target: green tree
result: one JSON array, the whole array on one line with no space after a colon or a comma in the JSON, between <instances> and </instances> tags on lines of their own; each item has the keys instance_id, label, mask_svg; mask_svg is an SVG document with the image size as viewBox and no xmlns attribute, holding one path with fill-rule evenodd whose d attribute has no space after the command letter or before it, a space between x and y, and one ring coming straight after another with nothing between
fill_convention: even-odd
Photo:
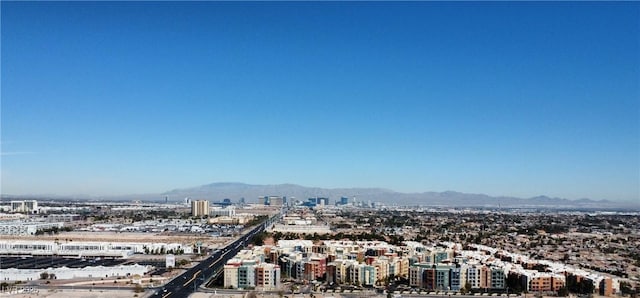
<instances>
[{"instance_id":1,"label":"green tree","mask_svg":"<svg viewBox=\"0 0 640 298\"><path fill-rule=\"evenodd\" d=\"M518 274L514 273L509 273L507 277L507 286L511 292L516 293L521 293L523 290L522 283Z\"/></svg>"},{"instance_id":2,"label":"green tree","mask_svg":"<svg viewBox=\"0 0 640 298\"><path fill-rule=\"evenodd\" d=\"M558 290L557 295L560 297L565 297L569 295L569 291L568 291L567 287L563 287Z\"/></svg>"},{"instance_id":3,"label":"green tree","mask_svg":"<svg viewBox=\"0 0 640 298\"><path fill-rule=\"evenodd\" d=\"M463 288L460 290L462 294L466 294L471 292L472 288L472 285L468 282L466 282Z\"/></svg>"},{"instance_id":4,"label":"green tree","mask_svg":"<svg viewBox=\"0 0 640 298\"><path fill-rule=\"evenodd\" d=\"M590 279L582 278L579 282L577 276L571 274L566 277L566 286L571 293L584 294L588 294L586 295L592 294L595 289L594 283Z\"/></svg>"},{"instance_id":5,"label":"green tree","mask_svg":"<svg viewBox=\"0 0 640 298\"><path fill-rule=\"evenodd\" d=\"M252 238L252 243L257 246L260 246L264 244L264 240L266 239L268 233L262 232L257 234Z\"/></svg>"},{"instance_id":6,"label":"green tree","mask_svg":"<svg viewBox=\"0 0 640 298\"><path fill-rule=\"evenodd\" d=\"M579 286L580 284L580 293L589 295L593 294L594 290L595 290L595 286L592 280L591 280L584 278L580 281Z\"/></svg>"},{"instance_id":7,"label":"green tree","mask_svg":"<svg viewBox=\"0 0 640 298\"><path fill-rule=\"evenodd\" d=\"M620 284L620 290L623 295L632 294L634 293L634 291L630 283L623 281L621 281Z\"/></svg>"},{"instance_id":8,"label":"green tree","mask_svg":"<svg viewBox=\"0 0 640 298\"><path fill-rule=\"evenodd\" d=\"M134 287L133 291L136 293L140 293L144 291L143 287L139 284L136 284Z\"/></svg>"}]
</instances>

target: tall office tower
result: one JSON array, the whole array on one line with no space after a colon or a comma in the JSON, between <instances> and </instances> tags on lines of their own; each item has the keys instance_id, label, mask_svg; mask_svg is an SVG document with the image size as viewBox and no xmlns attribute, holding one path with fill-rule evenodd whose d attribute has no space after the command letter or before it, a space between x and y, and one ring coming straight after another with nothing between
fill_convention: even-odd
<instances>
[{"instance_id":1,"label":"tall office tower","mask_svg":"<svg viewBox=\"0 0 640 298\"><path fill-rule=\"evenodd\" d=\"M269 205L274 206L283 206L285 201L286 200L282 197L278 196L271 196L267 199L269 200Z\"/></svg>"},{"instance_id":2,"label":"tall office tower","mask_svg":"<svg viewBox=\"0 0 640 298\"><path fill-rule=\"evenodd\" d=\"M196 200L191 202L192 216L195 216L193 217L208 215L209 213L209 201L205 200Z\"/></svg>"},{"instance_id":3,"label":"tall office tower","mask_svg":"<svg viewBox=\"0 0 640 298\"><path fill-rule=\"evenodd\" d=\"M329 205L329 198L325 197L319 197L315 199L317 200L316 201L317 205Z\"/></svg>"}]
</instances>

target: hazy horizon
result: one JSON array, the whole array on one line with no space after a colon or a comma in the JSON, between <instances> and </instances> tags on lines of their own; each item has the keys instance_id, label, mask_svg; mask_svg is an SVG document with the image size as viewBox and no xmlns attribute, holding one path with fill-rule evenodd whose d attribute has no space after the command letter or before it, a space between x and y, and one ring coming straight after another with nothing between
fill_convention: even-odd
<instances>
[{"instance_id":1,"label":"hazy horizon","mask_svg":"<svg viewBox=\"0 0 640 298\"><path fill-rule=\"evenodd\" d=\"M138 193L102 194L77 193L59 194L52 193L12 194L1 193L0 195L5 196L28 197L28 196L39 197L53 197L102 198L116 198L131 197L132 199L138 196L158 195L158 201L163 199L165 194L173 191L189 189L218 184L233 184L253 186L276 186L287 185L298 186L308 188L318 188L331 190L350 189L378 189L403 194L418 194L434 192L439 193L452 192L476 195L487 195L491 197L510 197L524 199L529 199L539 197L545 197L561 199L576 200L587 199L595 201L606 200L611 202L626 203L639 203L634 199L629 200L619 199L609 199L585 197L579 198L575 198L557 197L542 193L528 197L522 197L504 194L497 194L473 192L461 192L454 190L428 190L412 192L404 192L391 189L373 186L336 187L323 187L315 185L303 185L295 183L279 183L269 184L249 183L234 181L221 181L208 183L201 185L197 185L182 187L176 187L154 192ZM274 195L265 192L263 195ZM200 199L215 199L217 198L203 198ZM217 199L223 199L221 197Z\"/></svg>"},{"instance_id":2,"label":"hazy horizon","mask_svg":"<svg viewBox=\"0 0 640 298\"><path fill-rule=\"evenodd\" d=\"M525 198L541 195L558 198L627 201L640 200L640 25L640 3L630 2L68 2L1 2L1 194L86 194L99 196L153 193L223 181L246 181L258 184L292 183L327 188L378 187L406 193L446 190Z\"/></svg>"}]
</instances>

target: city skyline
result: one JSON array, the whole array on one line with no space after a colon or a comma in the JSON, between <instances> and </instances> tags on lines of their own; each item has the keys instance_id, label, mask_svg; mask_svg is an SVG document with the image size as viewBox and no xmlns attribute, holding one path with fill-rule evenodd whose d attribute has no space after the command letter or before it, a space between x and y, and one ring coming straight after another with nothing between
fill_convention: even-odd
<instances>
[{"instance_id":1,"label":"city skyline","mask_svg":"<svg viewBox=\"0 0 640 298\"><path fill-rule=\"evenodd\" d=\"M457 2L362 3L254 2L1 2L2 10L2 157L2 194L70 194L115 195L159 192L223 181L269 184L291 183L328 188L381 187L401 192L456 191L497 196L583 198L631 201L640 198L640 37L639 3Z\"/></svg>"}]
</instances>

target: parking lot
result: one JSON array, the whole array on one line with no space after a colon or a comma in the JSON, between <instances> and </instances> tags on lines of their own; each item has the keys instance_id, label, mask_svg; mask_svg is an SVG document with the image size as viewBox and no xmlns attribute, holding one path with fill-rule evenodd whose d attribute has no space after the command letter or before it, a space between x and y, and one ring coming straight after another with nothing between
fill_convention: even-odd
<instances>
[{"instance_id":1,"label":"parking lot","mask_svg":"<svg viewBox=\"0 0 640 298\"><path fill-rule=\"evenodd\" d=\"M163 261L153 260L128 260L125 264L129 265L132 264L137 264L145 266L152 266L154 269L147 273L150 275L162 275L166 273L167 271L166 267L166 263L163 259Z\"/></svg>"},{"instance_id":2,"label":"parking lot","mask_svg":"<svg viewBox=\"0 0 640 298\"><path fill-rule=\"evenodd\" d=\"M54 268L62 267L79 268L90 266L114 266L126 263L128 260L120 259L87 259L73 258L51 257L4 257L0 257L0 269L16 268L17 269L43 269L51 267Z\"/></svg>"}]
</instances>

